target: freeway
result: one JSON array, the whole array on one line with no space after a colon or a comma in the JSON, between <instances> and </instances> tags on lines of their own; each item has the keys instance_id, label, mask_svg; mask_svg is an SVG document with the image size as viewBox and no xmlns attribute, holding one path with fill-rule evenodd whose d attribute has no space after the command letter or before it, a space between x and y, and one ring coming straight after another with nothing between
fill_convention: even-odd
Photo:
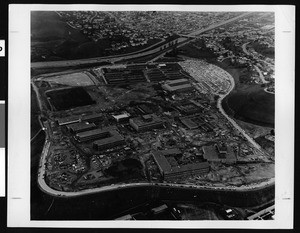
<instances>
[{"instance_id":1,"label":"freeway","mask_svg":"<svg viewBox=\"0 0 300 233\"><path fill-rule=\"evenodd\" d=\"M115 56L99 57L85 59L69 60L55 61L39 62L35 62L31 63L31 68L44 68L65 67L69 67L103 62L115 62L130 59L141 57L157 53L166 48L166 52L173 48L168 44L171 42L177 41L178 47L183 46L185 43L190 42L191 38L179 38L169 42L156 48L149 50L143 52L139 51L135 53L119 55ZM195 31L186 36L195 36L211 30L229 23L233 22L252 13L248 12L232 18L223 22L211 25L209 27Z\"/></svg>"}]
</instances>

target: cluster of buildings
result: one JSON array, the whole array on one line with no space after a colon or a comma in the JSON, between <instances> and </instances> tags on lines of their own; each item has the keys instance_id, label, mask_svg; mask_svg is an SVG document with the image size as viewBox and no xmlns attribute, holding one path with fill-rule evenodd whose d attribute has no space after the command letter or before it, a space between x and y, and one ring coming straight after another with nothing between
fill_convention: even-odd
<instances>
[{"instance_id":1,"label":"cluster of buildings","mask_svg":"<svg viewBox=\"0 0 300 233\"><path fill-rule=\"evenodd\" d=\"M274 56L267 56L262 50L266 50L273 54L269 51L274 51L274 21L275 21L273 12L256 12L238 20L233 23L218 28L205 33L202 38L205 42L206 47L211 49L218 57L218 61L229 60L233 65L253 68L252 69L251 75L258 77L262 75L266 79L272 79L274 71ZM274 86L272 80L270 80L268 86ZM260 70L258 73L254 66L258 66ZM262 77L256 79L256 82L262 83L258 80L262 79ZM192 46L197 47L197 42L194 42ZM253 49L258 45L258 49ZM252 80L254 83L255 79Z\"/></svg>"},{"instance_id":2,"label":"cluster of buildings","mask_svg":"<svg viewBox=\"0 0 300 233\"><path fill-rule=\"evenodd\" d=\"M202 148L201 142L199 145L195 143L198 139L190 138L188 134L193 133L198 134L209 140L213 140L213 136L219 129L209 116L207 112L209 106L208 99L204 99L194 92L194 86L188 78L177 77L176 74L182 74L181 66L175 63L157 64L152 64L130 65L117 68L104 68L100 71L104 78L106 83L110 85L114 77L119 79L139 72L143 77L143 82L151 82L150 77L144 74L149 70L154 69L160 70L165 77L174 75L175 79L164 79L158 82L160 94L165 97L165 104L170 103L170 108L166 111L162 105L162 112L156 113L154 104L149 101L136 101L117 109L91 114L74 115L62 118L57 118L57 124L62 129L68 131L67 136L84 151L88 154L93 155L101 153L110 158L111 163L127 156L125 152L125 145L131 150L136 149L139 154L143 154L146 149L152 151L151 161L154 161L155 172L149 176L152 177L161 178L166 181L177 179L189 176L207 174L210 170L210 162L234 163L236 158L234 153L230 147L225 149L222 145L216 144L216 148ZM197 146L196 150L191 150L185 155L179 150L186 146ZM170 111L170 119L166 118L164 113ZM97 167L97 158L90 162ZM218 74L216 80L221 79L221 74ZM133 82L141 82L133 79ZM171 115L175 111L177 115ZM154 130L152 129L165 129L163 130ZM179 137L175 139L175 134ZM181 133L182 130L187 133ZM188 93L191 95L187 98Z\"/></svg>"},{"instance_id":3,"label":"cluster of buildings","mask_svg":"<svg viewBox=\"0 0 300 233\"><path fill-rule=\"evenodd\" d=\"M145 77L142 69L132 69L129 67L125 67L127 68L121 68L115 69L105 68L102 70L103 74L103 76L102 76L105 83L110 85L114 85L131 84L141 82L146 82L146 78Z\"/></svg>"},{"instance_id":4,"label":"cluster of buildings","mask_svg":"<svg viewBox=\"0 0 300 233\"><path fill-rule=\"evenodd\" d=\"M125 48L145 45L150 41L148 40L154 38L148 38L143 35L133 28L129 28L126 26L111 13L113 12L95 11L70 11L68 12L60 11L56 13L65 20L70 27L80 30L84 34L91 39L96 42L103 39L111 39L110 47L106 48L109 50L117 51ZM118 37L123 37L123 40L119 40Z\"/></svg>"},{"instance_id":5,"label":"cluster of buildings","mask_svg":"<svg viewBox=\"0 0 300 233\"><path fill-rule=\"evenodd\" d=\"M148 115L144 115L133 118L130 119L129 122L133 129L134 128L137 132L141 132L146 131L150 129L160 128L164 126L164 121L156 115L154 114L146 114Z\"/></svg>"},{"instance_id":6,"label":"cluster of buildings","mask_svg":"<svg viewBox=\"0 0 300 233\"><path fill-rule=\"evenodd\" d=\"M176 63L167 63L169 64L150 65L148 66L146 71L145 72L146 75L151 82L159 82L164 80L168 80L181 79L186 77L181 73L181 67Z\"/></svg>"},{"instance_id":7,"label":"cluster of buildings","mask_svg":"<svg viewBox=\"0 0 300 233\"><path fill-rule=\"evenodd\" d=\"M116 11L111 13L129 28L133 28L137 30L147 37L152 38L161 38L166 37L172 33L183 34L191 33L193 31L201 29L206 27L209 25L223 21L241 14L240 12L188 12L184 11L180 12L168 11L146 11L142 12L136 11Z\"/></svg>"},{"instance_id":8,"label":"cluster of buildings","mask_svg":"<svg viewBox=\"0 0 300 233\"><path fill-rule=\"evenodd\" d=\"M124 137L117 131L115 127L108 127L100 128L94 123L104 118L102 114L92 114L88 115L73 116L64 118L57 118L57 122L59 126L65 126L68 131L74 136L75 140L80 143L89 141L93 139L93 148L96 150L104 150L116 146L120 146L125 144ZM117 121L121 121L129 117L126 113L119 115L112 115Z\"/></svg>"},{"instance_id":9,"label":"cluster of buildings","mask_svg":"<svg viewBox=\"0 0 300 233\"><path fill-rule=\"evenodd\" d=\"M210 146L204 146L203 149L204 153L204 157L207 161L212 162L220 162L228 164L233 164L237 162L236 156L232 148L233 147L227 147L226 144L222 143L218 143Z\"/></svg>"},{"instance_id":10,"label":"cluster of buildings","mask_svg":"<svg viewBox=\"0 0 300 233\"><path fill-rule=\"evenodd\" d=\"M182 68L176 63L163 63L159 64L150 64L132 65L128 65L124 67L114 68L104 68L99 71L100 76L102 77L105 84L111 85L115 85L130 84L149 81L150 82L159 82L167 80L179 80L186 79L187 74L182 74Z\"/></svg>"},{"instance_id":11,"label":"cluster of buildings","mask_svg":"<svg viewBox=\"0 0 300 233\"><path fill-rule=\"evenodd\" d=\"M202 115L196 114L193 115L181 117L179 118L182 123L186 128L191 129L195 129L199 128L204 132L212 132L215 128L215 127L212 123L208 122L204 119Z\"/></svg>"},{"instance_id":12,"label":"cluster of buildings","mask_svg":"<svg viewBox=\"0 0 300 233\"><path fill-rule=\"evenodd\" d=\"M188 34L196 30L199 30L208 26L232 18L242 13L238 12L177 12L147 11L143 12L137 11L114 11L110 12L100 11L67 11L69 12L60 11L56 13L65 20L70 27L80 30L94 41L96 41L109 38L111 42L107 50L117 51L125 48L146 45L152 40L165 39L176 34ZM120 36L124 38L123 40L119 40Z\"/></svg>"},{"instance_id":13,"label":"cluster of buildings","mask_svg":"<svg viewBox=\"0 0 300 233\"><path fill-rule=\"evenodd\" d=\"M203 112L204 108L201 104L196 102L193 100L185 100L177 104L176 107L176 109L181 113L184 115L189 115L201 112Z\"/></svg>"},{"instance_id":14,"label":"cluster of buildings","mask_svg":"<svg viewBox=\"0 0 300 233\"><path fill-rule=\"evenodd\" d=\"M177 156L181 157L182 155L181 151L177 149L170 149L168 150L156 151L152 153L153 158L157 165L159 169L160 173L164 180L173 180L171 179L181 178L185 176L196 175L200 175L205 174L209 172L210 167L208 162L201 162L184 164L180 164L176 159Z\"/></svg>"}]
</instances>

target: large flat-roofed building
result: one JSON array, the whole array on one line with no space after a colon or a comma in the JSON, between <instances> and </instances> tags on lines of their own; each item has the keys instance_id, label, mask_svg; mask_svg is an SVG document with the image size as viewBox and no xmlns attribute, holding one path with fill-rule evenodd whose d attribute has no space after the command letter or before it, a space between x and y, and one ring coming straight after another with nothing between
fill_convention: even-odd
<instances>
[{"instance_id":1,"label":"large flat-roofed building","mask_svg":"<svg viewBox=\"0 0 300 233\"><path fill-rule=\"evenodd\" d=\"M176 79L174 80L167 80L162 86L163 89L170 92L178 92L182 91L193 90L193 87L188 80L189 79Z\"/></svg>"},{"instance_id":2,"label":"large flat-roofed building","mask_svg":"<svg viewBox=\"0 0 300 233\"><path fill-rule=\"evenodd\" d=\"M116 120L116 121L121 123L124 122L128 122L130 115L129 113L125 112L125 113L114 115L111 116Z\"/></svg>"},{"instance_id":3,"label":"large flat-roofed building","mask_svg":"<svg viewBox=\"0 0 300 233\"><path fill-rule=\"evenodd\" d=\"M101 114L95 113L97 114L81 115L77 115L61 118L59 118L56 120L59 126L62 126L70 124L77 123L83 121L92 122L97 121L102 119L102 114Z\"/></svg>"},{"instance_id":4,"label":"large flat-roofed building","mask_svg":"<svg viewBox=\"0 0 300 233\"><path fill-rule=\"evenodd\" d=\"M207 161L212 162L220 162L229 164L236 163L236 159L237 160L234 152L232 148L233 147L226 147L226 151L226 152L222 150L225 150L225 147L223 146L216 145L212 146L212 145L210 146L204 146L203 148L204 154L203 156ZM219 149L223 147L224 147L223 149Z\"/></svg>"},{"instance_id":5,"label":"large flat-roofed building","mask_svg":"<svg viewBox=\"0 0 300 233\"><path fill-rule=\"evenodd\" d=\"M199 127L198 124L195 123L192 119L188 118L180 118L180 121L189 129L195 129Z\"/></svg>"},{"instance_id":6,"label":"large flat-roofed building","mask_svg":"<svg viewBox=\"0 0 300 233\"><path fill-rule=\"evenodd\" d=\"M179 118L183 125L189 129L195 129L199 127L201 129L206 132L212 132L215 128L215 126L211 123L204 119L201 115L202 114L196 114L194 115L182 117Z\"/></svg>"},{"instance_id":7,"label":"large flat-roofed building","mask_svg":"<svg viewBox=\"0 0 300 233\"><path fill-rule=\"evenodd\" d=\"M75 137L77 141L82 142L88 141L94 139L105 138L109 136L109 130L105 129L103 129L97 128L92 130L86 131L79 133L76 134Z\"/></svg>"},{"instance_id":8,"label":"large flat-roofed building","mask_svg":"<svg viewBox=\"0 0 300 233\"><path fill-rule=\"evenodd\" d=\"M90 124L86 122L78 122L80 123L76 123L70 124L66 126L68 130L72 133L78 133L90 130L96 128L96 125L94 123L90 123Z\"/></svg>"},{"instance_id":9,"label":"large flat-roofed building","mask_svg":"<svg viewBox=\"0 0 300 233\"><path fill-rule=\"evenodd\" d=\"M129 120L130 125L137 131L139 132L157 128L162 127L164 123L164 121L160 119L157 115L153 114L148 114L142 116L133 118Z\"/></svg>"},{"instance_id":10,"label":"large flat-roofed building","mask_svg":"<svg viewBox=\"0 0 300 233\"><path fill-rule=\"evenodd\" d=\"M190 100L186 100L184 101L178 102L180 103L176 106L176 110L177 109L182 113L186 115L197 114L195 113L203 112L203 108L202 108L197 104L196 103L196 102Z\"/></svg>"},{"instance_id":11,"label":"large flat-roofed building","mask_svg":"<svg viewBox=\"0 0 300 233\"><path fill-rule=\"evenodd\" d=\"M70 117L60 118L59 118L56 120L59 126L63 126L66 125L80 122L80 116L68 116Z\"/></svg>"},{"instance_id":12,"label":"large flat-roofed building","mask_svg":"<svg viewBox=\"0 0 300 233\"><path fill-rule=\"evenodd\" d=\"M104 116L100 113L96 113L94 114L84 115L81 117L81 121L85 121L92 122L101 120L103 117Z\"/></svg>"},{"instance_id":13,"label":"large flat-roofed building","mask_svg":"<svg viewBox=\"0 0 300 233\"><path fill-rule=\"evenodd\" d=\"M108 131L108 133L106 137L96 141L93 144L94 149L99 150L107 149L112 147L117 146L124 145L125 143L125 141L122 135L121 135L115 130L110 130L112 131Z\"/></svg>"},{"instance_id":14,"label":"large flat-roofed building","mask_svg":"<svg viewBox=\"0 0 300 233\"><path fill-rule=\"evenodd\" d=\"M177 149L173 150L156 151L152 153L154 159L158 167L161 174L165 180L168 179L181 178L179 177L186 176L204 174L209 172L209 168L210 168L209 164L206 162L201 162L193 163L182 165L171 165L170 160L168 157L173 155L177 156L182 153Z\"/></svg>"},{"instance_id":15,"label":"large flat-roofed building","mask_svg":"<svg viewBox=\"0 0 300 233\"><path fill-rule=\"evenodd\" d=\"M104 83L114 85L129 84L147 81L144 75L142 68L138 68L130 67L129 69L127 68L119 68L115 69L105 68L103 69L103 73Z\"/></svg>"}]
</instances>

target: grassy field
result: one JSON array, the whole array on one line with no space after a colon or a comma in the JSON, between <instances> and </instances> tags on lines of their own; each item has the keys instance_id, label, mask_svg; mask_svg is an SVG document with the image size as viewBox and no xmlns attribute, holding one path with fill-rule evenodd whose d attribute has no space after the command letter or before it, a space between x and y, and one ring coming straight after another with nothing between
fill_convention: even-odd
<instances>
[{"instance_id":1,"label":"grassy field","mask_svg":"<svg viewBox=\"0 0 300 233\"><path fill-rule=\"evenodd\" d=\"M52 76L44 79L46 81L50 83L67 85L68 86L87 86L94 85L94 83L86 73L82 72L78 72L76 73L71 73L63 75L56 76Z\"/></svg>"},{"instance_id":2,"label":"grassy field","mask_svg":"<svg viewBox=\"0 0 300 233\"><path fill-rule=\"evenodd\" d=\"M231 74L234 79L235 83L235 87L231 94L223 100L222 105L225 111L229 114L240 120L263 126L274 127L275 109L275 96L272 94L266 93L260 85L256 84L245 84L240 82L240 76L247 74L247 68L240 67L236 67L229 64L228 61L220 62L215 61L213 63L219 66Z\"/></svg>"},{"instance_id":3,"label":"grassy field","mask_svg":"<svg viewBox=\"0 0 300 233\"><path fill-rule=\"evenodd\" d=\"M266 92L258 85L251 85L246 89L240 90L236 90L230 94L227 100L228 105L235 113L235 118L239 119L260 125L274 127L275 109L275 96Z\"/></svg>"}]
</instances>

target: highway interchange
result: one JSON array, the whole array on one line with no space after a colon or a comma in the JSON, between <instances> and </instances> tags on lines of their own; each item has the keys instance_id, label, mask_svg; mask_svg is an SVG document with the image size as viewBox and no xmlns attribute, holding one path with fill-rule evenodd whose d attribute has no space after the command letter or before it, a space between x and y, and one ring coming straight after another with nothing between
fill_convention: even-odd
<instances>
[{"instance_id":1,"label":"highway interchange","mask_svg":"<svg viewBox=\"0 0 300 233\"><path fill-rule=\"evenodd\" d=\"M90 58L86 59L70 60L57 61L39 62L35 62L31 63L31 68L44 68L67 67L71 67L80 65L84 65L103 62L109 62L113 63L119 61L124 61L131 59L145 56L157 53L164 49L166 53L173 49L171 45L167 50L167 46L171 43L167 41L167 43L160 46L144 52L138 51L140 52L133 53L114 56L102 57ZM194 38L206 32L216 28L235 21L248 15L252 12L247 12L223 22L212 25L206 28L195 31L187 35L183 38L175 39L178 43L178 47L182 46L188 42L190 42L190 38L187 37L192 36L190 37Z\"/></svg>"}]
</instances>

